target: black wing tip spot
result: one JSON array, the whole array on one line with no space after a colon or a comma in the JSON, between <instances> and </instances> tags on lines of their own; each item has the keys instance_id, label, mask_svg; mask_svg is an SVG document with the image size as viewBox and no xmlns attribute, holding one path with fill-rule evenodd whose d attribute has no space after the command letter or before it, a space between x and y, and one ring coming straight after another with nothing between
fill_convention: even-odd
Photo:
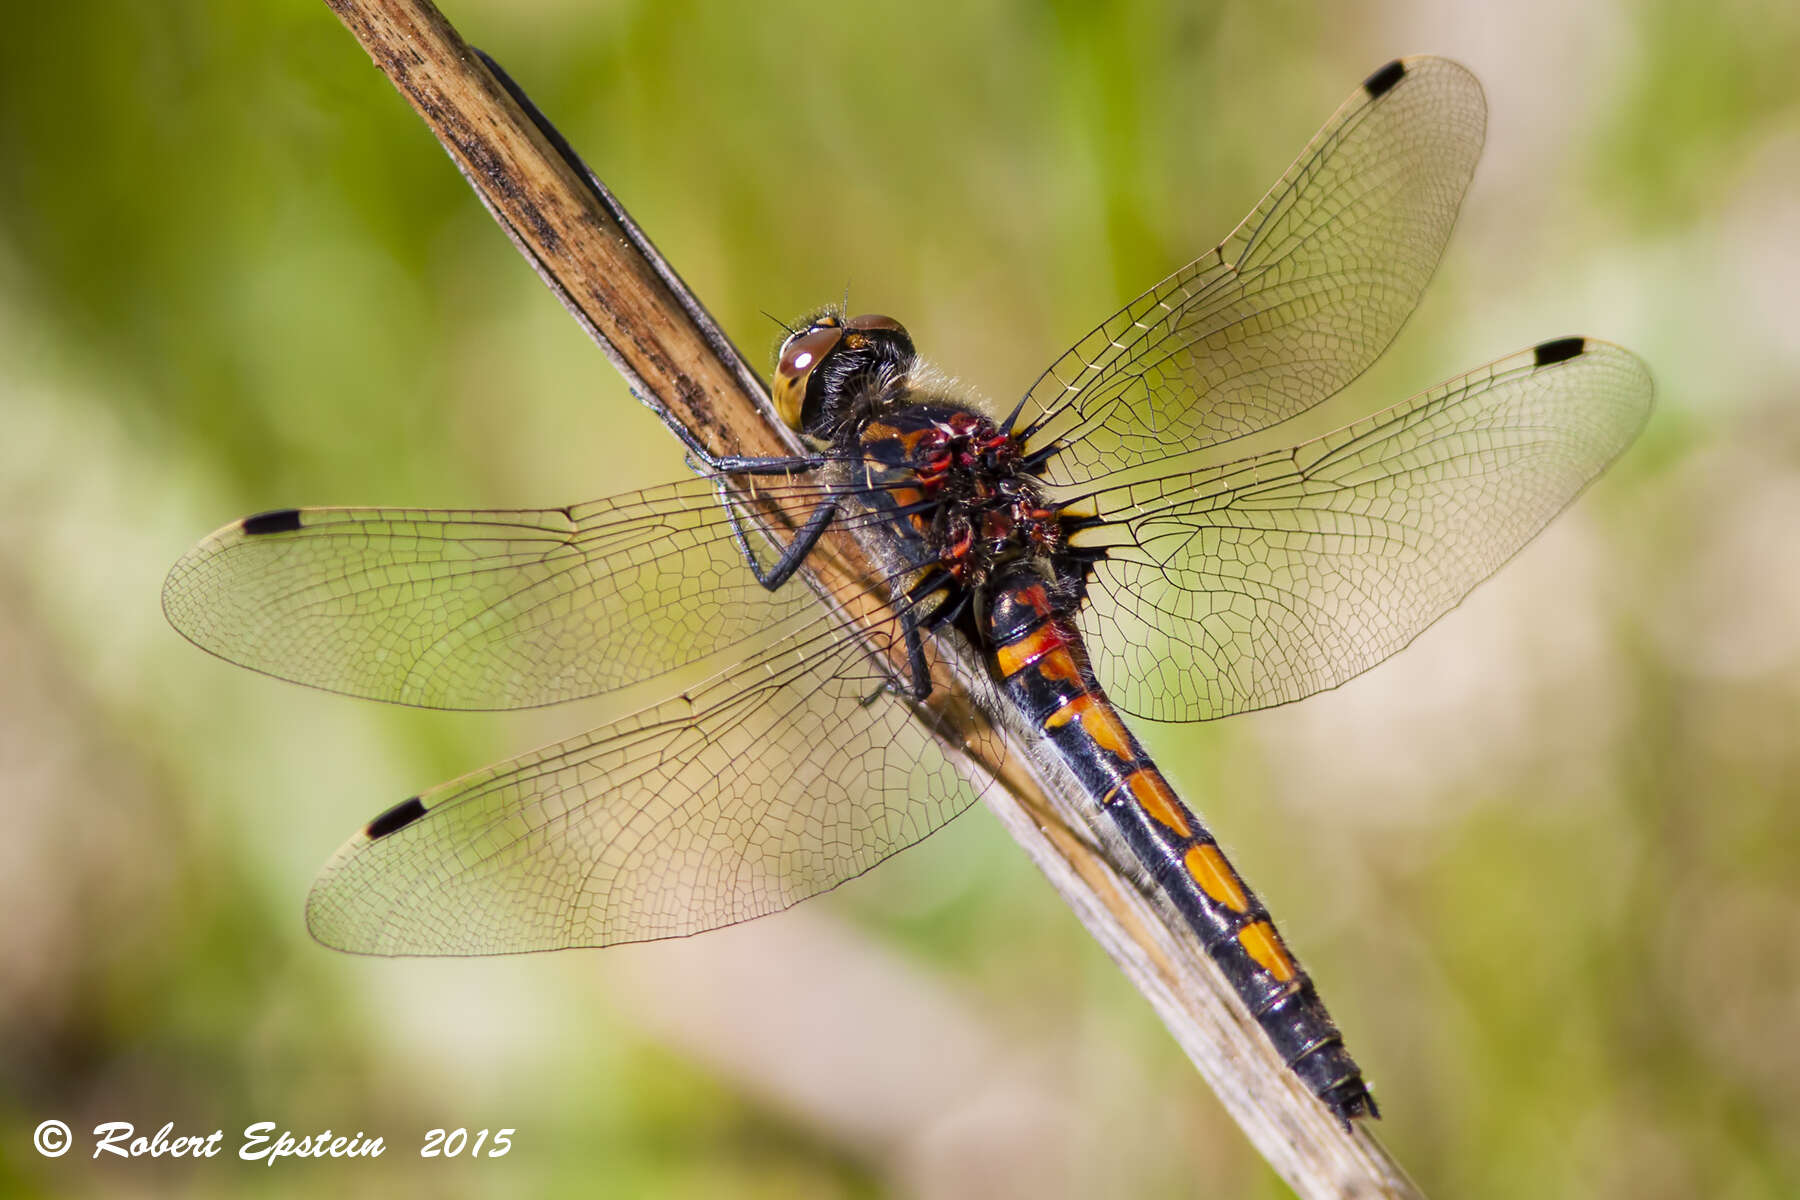
<instances>
[{"instance_id":1,"label":"black wing tip spot","mask_svg":"<svg viewBox=\"0 0 1800 1200\"><path fill-rule=\"evenodd\" d=\"M1396 59L1379 68L1365 79L1363 86L1371 98L1378 98L1392 89L1406 75L1406 68L1402 60Z\"/></svg>"},{"instance_id":2,"label":"black wing tip spot","mask_svg":"<svg viewBox=\"0 0 1800 1200\"><path fill-rule=\"evenodd\" d=\"M365 834L370 841L379 840L413 823L425 815L426 809L419 797L414 796L396 805L372 820L365 828Z\"/></svg>"},{"instance_id":3,"label":"black wing tip spot","mask_svg":"<svg viewBox=\"0 0 1800 1200\"><path fill-rule=\"evenodd\" d=\"M1541 367L1559 363L1576 357L1585 351L1586 338L1580 337L1566 337L1540 343L1534 349L1534 366Z\"/></svg>"},{"instance_id":4,"label":"black wing tip spot","mask_svg":"<svg viewBox=\"0 0 1800 1200\"><path fill-rule=\"evenodd\" d=\"M301 529L301 515L299 509L289 508L263 512L244 518L240 525L244 534L250 536L290 532Z\"/></svg>"}]
</instances>

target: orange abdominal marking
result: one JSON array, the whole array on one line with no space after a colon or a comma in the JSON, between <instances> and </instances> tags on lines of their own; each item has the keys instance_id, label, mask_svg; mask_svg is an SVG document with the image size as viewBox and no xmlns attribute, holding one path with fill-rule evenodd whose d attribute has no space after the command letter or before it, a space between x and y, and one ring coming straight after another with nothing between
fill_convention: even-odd
<instances>
[{"instance_id":1,"label":"orange abdominal marking","mask_svg":"<svg viewBox=\"0 0 1800 1200\"><path fill-rule=\"evenodd\" d=\"M1122 724L1109 706L1097 703L1091 709L1082 715L1082 724L1087 733L1103 748L1123 762L1128 762L1135 758L1129 735Z\"/></svg>"},{"instance_id":2,"label":"orange abdominal marking","mask_svg":"<svg viewBox=\"0 0 1800 1200\"><path fill-rule=\"evenodd\" d=\"M1073 720L1079 720L1096 705L1094 696L1084 692L1073 696L1047 718L1044 723L1046 729L1059 728Z\"/></svg>"},{"instance_id":3,"label":"orange abdominal marking","mask_svg":"<svg viewBox=\"0 0 1800 1200\"><path fill-rule=\"evenodd\" d=\"M1184 856L1183 862L1189 874L1209 898L1235 912L1243 913L1249 906L1248 898L1239 880L1216 846L1211 844L1200 844L1190 848Z\"/></svg>"},{"instance_id":4,"label":"orange abdominal marking","mask_svg":"<svg viewBox=\"0 0 1800 1200\"><path fill-rule=\"evenodd\" d=\"M1099 745L1120 760L1129 763L1136 757L1125 729L1111 709L1091 693L1084 691L1071 697L1044 721L1045 729L1057 729L1073 720L1078 720L1087 734ZM1066 650L1060 650L1047 655L1038 666L1047 677L1061 678L1057 668L1065 666L1069 672L1068 678L1078 678Z\"/></svg>"},{"instance_id":5,"label":"orange abdominal marking","mask_svg":"<svg viewBox=\"0 0 1800 1200\"><path fill-rule=\"evenodd\" d=\"M1047 593L1041 585L1033 585L1028 587L1018 589L1014 593L1018 600L1040 616L1050 616L1050 605Z\"/></svg>"},{"instance_id":6,"label":"orange abdominal marking","mask_svg":"<svg viewBox=\"0 0 1800 1200\"><path fill-rule=\"evenodd\" d=\"M1253 960L1279 982L1286 982L1295 978L1298 973L1297 968L1287 953L1273 927L1267 920L1253 922L1241 929L1237 935L1240 943Z\"/></svg>"},{"instance_id":7,"label":"orange abdominal marking","mask_svg":"<svg viewBox=\"0 0 1800 1200\"><path fill-rule=\"evenodd\" d=\"M1039 670L1046 678L1064 682L1079 682L1080 676L1072 656L1067 648L1067 641L1042 657Z\"/></svg>"},{"instance_id":8,"label":"orange abdominal marking","mask_svg":"<svg viewBox=\"0 0 1800 1200\"><path fill-rule=\"evenodd\" d=\"M1067 646L1068 640L1053 623L1046 623L1014 642L997 648L995 652L996 663L1003 678L1009 678L1033 663Z\"/></svg>"},{"instance_id":9,"label":"orange abdominal marking","mask_svg":"<svg viewBox=\"0 0 1800 1200\"><path fill-rule=\"evenodd\" d=\"M1158 772L1152 769L1141 769L1128 776L1126 783L1141 808L1162 825L1184 838L1192 837L1192 830L1181 809L1179 802Z\"/></svg>"}]
</instances>

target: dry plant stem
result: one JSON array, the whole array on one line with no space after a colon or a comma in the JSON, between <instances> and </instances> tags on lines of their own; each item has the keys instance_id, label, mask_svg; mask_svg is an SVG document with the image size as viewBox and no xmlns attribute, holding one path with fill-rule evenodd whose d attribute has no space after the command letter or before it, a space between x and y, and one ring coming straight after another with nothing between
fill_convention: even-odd
<instances>
[{"instance_id":1,"label":"dry plant stem","mask_svg":"<svg viewBox=\"0 0 1800 1200\"><path fill-rule=\"evenodd\" d=\"M609 194L596 194L544 137L439 12L423 0L327 0L331 7L433 132L519 249L620 370L638 396L684 427L714 454L789 455L800 449L770 410L760 380ZM968 744L951 748L974 770L1000 779L983 793L990 808L1157 1012L1264 1157L1301 1197L1414 1197L1420 1194L1365 1128L1346 1134L1279 1060L1179 917L1139 877L1104 825L1088 818L1075 782L1015 738L1002 758L978 748L999 734L956 681L979 679L982 665L935 646L937 688L928 704L972 732ZM877 575L854 538L839 534L808 562L821 595L848 618L878 630L883 608L869 584Z\"/></svg>"}]
</instances>

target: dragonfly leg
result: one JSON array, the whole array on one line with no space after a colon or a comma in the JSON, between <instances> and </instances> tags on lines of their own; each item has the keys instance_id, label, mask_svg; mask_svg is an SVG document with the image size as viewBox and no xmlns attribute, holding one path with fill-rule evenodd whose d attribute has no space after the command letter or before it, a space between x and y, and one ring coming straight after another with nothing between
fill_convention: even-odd
<instances>
[{"instance_id":1,"label":"dragonfly leg","mask_svg":"<svg viewBox=\"0 0 1800 1200\"><path fill-rule=\"evenodd\" d=\"M901 625L907 657L908 685L903 689L892 682L885 682L863 699L862 704L866 708L885 694L902 695L921 703L931 695L932 687L929 665L924 655L920 621L908 607L896 613Z\"/></svg>"},{"instance_id":2,"label":"dragonfly leg","mask_svg":"<svg viewBox=\"0 0 1800 1200\"><path fill-rule=\"evenodd\" d=\"M746 564L761 585L770 592L776 590L789 579L816 545L836 513L838 502L834 499L823 500L810 514L805 523L783 550L775 564L767 569L762 566L750 545L739 514L725 488L725 481L720 479L717 490L730 522L734 542Z\"/></svg>"},{"instance_id":3,"label":"dragonfly leg","mask_svg":"<svg viewBox=\"0 0 1800 1200\"><path fill-rule=\"evenodd\" d=\"M910 606L900 609L899 614L907 656L911 698L921 702L928 698L932 690L932 683L929 666L924 655L919 620Z\"/></svg>"},{"instance_id":4,"label":"dragonfly leg","mask_svg":"<svg viewBox=\"0 0 1800 1200\"><path fill-rule=\"evenodd\" d=\"M682 439L699 473L767 475L796 473L818 469L826 462L822 456L788 456L766 457L744 456L713 456L702 447L687 429L671 416L663 413L663 419Z\"/></svg>"}]
</instances>

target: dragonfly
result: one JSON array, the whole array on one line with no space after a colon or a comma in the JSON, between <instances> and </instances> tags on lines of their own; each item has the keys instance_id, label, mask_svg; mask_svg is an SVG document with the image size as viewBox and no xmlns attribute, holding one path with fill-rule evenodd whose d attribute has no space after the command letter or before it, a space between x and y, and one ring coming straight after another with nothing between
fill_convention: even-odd
<instances>
[{"instance_id":1,"label":"dragonfly","mask_svg":"<svg viewBox=\"0 0 1800 1200\"><path fill-rule=\"evenodd\" d=\"M1287 1065L1344 1125L1380 1111L1309 975L1205 824L1155 764L1126 719L1189 724L1290 702L1341 684L1405 646L1513 555L1630 444L1648 417L1653 385L1644 364L1623 348L1581 335L1542 341L1328 433L1271 450L1236 447L1337 395L1386 349L1417 304L1446 244L1485 138L1486 101L1470 71L1441 57L1392 61L1367 77L1227 239L1120 308L1056 359L1007 411L991 410L927 365L899 320L829 307L786 330L771 377L772 406L806 449L788 458L714 457L689 439L692 478L584 504L503 511L324 507L266 511L223 527L177 561L162 594L171 624L204 650L254 670L338 693L433 709L506 709L545 705L667 680L665 698L591 730L407 797L360 828L320 873L305 906L309 930L326 946L369 955L501 955L683 936L772 913L843 883L930 834L970 805L987 785L929 699L948 683L937 647L955 642L984 665L974 702L1080 781L1095 827L1113 829L1148 885L1187 923ZM877 617L854 620L815 576L827 532L854 534L879 565L865 595Z\"/></svg>"}]
</instances>

